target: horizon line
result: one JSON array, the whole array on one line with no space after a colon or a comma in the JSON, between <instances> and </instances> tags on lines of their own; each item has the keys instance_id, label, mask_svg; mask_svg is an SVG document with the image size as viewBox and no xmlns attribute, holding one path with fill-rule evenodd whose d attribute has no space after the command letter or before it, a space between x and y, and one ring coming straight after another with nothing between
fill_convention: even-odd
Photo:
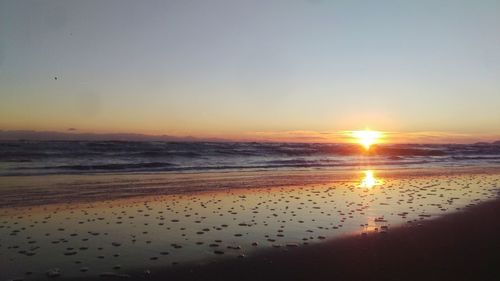
<instances>
[{"instance_id":1,"label":"horizon line","mask_svg":"<svg viewBox=\"0 0 500 281\"><path fill-rule=\"evenodd\" d=\"M89 132L81 131L71 128L65 131L60 131L50 130L46 131L28 130L6 130L0 129L0 141L17 141L22 140L45 141L155 141L178 142L227 142L248 143L252 142L275 143L319 143L340 144L353 143L352 138L346 135L347 131L325 132L303 131L292 131L244 132L241 137L181 135L157 134L149 134L130 132ZM477 137L470 134L466 134L423 131L425 132L383 132L387 137L379 144L462 144L495 143L500 142L500 136L496 135L484 135ZM331 137L325 137L327 135Z\"/></svg>"}]
</instances>

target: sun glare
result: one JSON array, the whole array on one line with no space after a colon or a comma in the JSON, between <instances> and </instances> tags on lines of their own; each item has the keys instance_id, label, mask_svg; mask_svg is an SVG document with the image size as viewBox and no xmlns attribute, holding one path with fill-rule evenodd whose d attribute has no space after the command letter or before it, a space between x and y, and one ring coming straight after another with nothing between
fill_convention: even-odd
<instances>
[{"instance_id":1,"label":"sun glare","mask_svg":"<svg viewBox=\"0 0 500 281\"><path fill-rule=\"evenodd\" d=\"M377 143L382 136L382 133L378 131L367 130L363 130L361 131L354 131L353 130L352 135L357 141L360 144L367 150L369 150L371 146L372 145Z\"/></svg>"}]
</instances>

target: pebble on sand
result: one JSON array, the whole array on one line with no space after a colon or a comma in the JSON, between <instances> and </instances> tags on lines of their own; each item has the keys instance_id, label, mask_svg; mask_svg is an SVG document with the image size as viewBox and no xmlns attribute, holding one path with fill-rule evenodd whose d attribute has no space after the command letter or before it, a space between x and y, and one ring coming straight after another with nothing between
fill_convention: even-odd
<instances>
[{"instance_id":1,"label":"pebble on sand","mask_svg":"<svg viewBox=\"0 0 500 281\"><path fill-rule=\"evenodd\" d=\"M48 270L46 273L47 276L51 278L58 277L61 275L60 269L58 268L55 268Z\"/></svg>"}]
</instances>

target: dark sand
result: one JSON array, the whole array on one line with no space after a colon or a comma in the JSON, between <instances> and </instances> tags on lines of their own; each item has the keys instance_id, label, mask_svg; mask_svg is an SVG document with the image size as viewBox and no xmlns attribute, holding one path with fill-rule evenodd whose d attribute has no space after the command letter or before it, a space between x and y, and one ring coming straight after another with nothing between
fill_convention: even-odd
<instances>
[{"instance_id":1,"label":"dark sand","mask_svg":"<svg viewBox=\"0 0 500 281\"><path fill-rule=\"evenodd\" d=\"M390 229L387 234L373 233L366 236L347 237L305 247L266 251L248 258L215 262L211 264L179 267L164 271L152 269L150 278L154 280L500 280L500 201L499 199L468 208L464 211L414 225Z\"/></svg>"}]
</instances>

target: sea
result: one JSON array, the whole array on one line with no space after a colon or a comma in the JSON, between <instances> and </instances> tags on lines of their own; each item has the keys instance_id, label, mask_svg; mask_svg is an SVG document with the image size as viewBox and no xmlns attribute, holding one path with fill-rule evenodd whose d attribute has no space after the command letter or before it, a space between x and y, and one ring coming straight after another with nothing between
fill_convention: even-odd
<instances>
[{"instance_id":1,"label":"sea","mask_svg":"<svg viewBox=\"0 0 500 281\"><path fill-rule=\"evenodd\" d=\"M351 169L358 166L368 166L376 168L414 168L472 166L500 166L500 142L468 144L384 144L372 146L368 151L356 144L290 143L228 142L172 142L150 141L146 142L130 141L0 141L0 176L20 176L62 174L129 173L136 172L148 173L163 172L248 171L294 169Z\"/></svg>"}]
</instances>

